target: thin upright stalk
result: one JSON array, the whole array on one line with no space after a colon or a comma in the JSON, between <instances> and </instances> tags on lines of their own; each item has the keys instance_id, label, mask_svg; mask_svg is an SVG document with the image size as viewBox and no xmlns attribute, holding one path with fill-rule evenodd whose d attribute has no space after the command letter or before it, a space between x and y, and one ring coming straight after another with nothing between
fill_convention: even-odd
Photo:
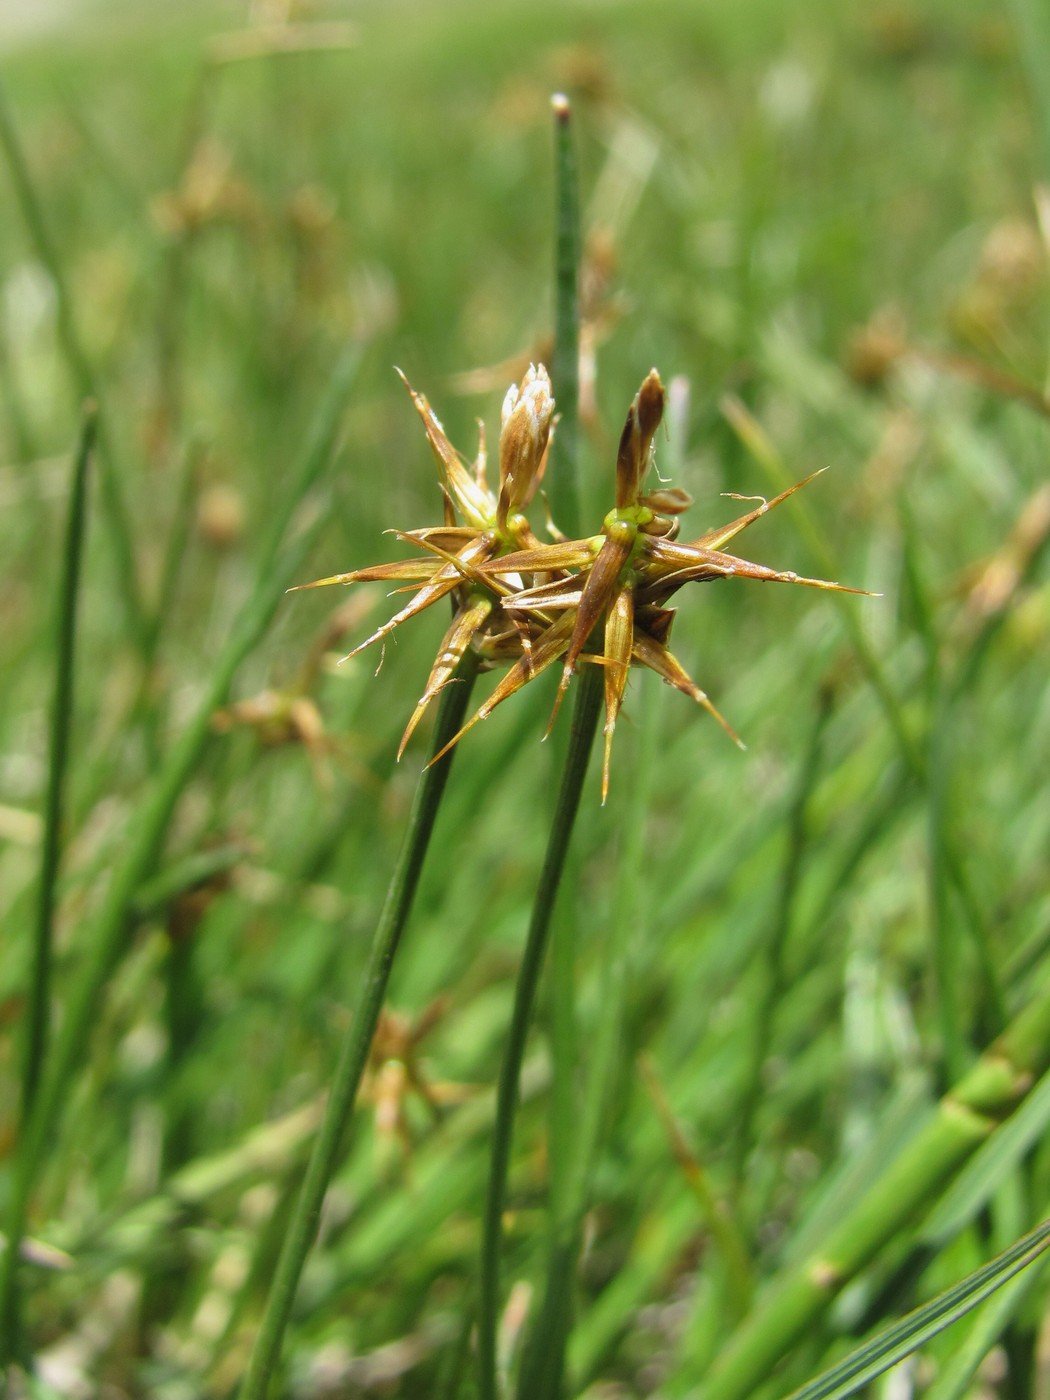
<instances>
[{"instance_id":1,"label":"thin upright stalk","mask_svg":"<svg viewBox=\"0 0 1050 1400\"><path fill-rule=\"evenodd\" d=\"M571 106L567 97L558 93L552 100L555 119L555 332L551 374L559 415L557 431L553 439L547 483L553 517L570 539L578 536L582 524L577 464L578 430L580 319L578 284L581 240L577 173L572 133Z\"/></svg>"},{"instance_id":2,"label":"thin upright stalk","mask_svg":"<svg viewBox=\"0 0 1050 1400\"><path fill-rule=\"evenodd\" d=\"M455 750L451 751L425 768L419 781L403 845L374 937L353 1017L336 1066L323 1119L283 1243L248 1370L240 1394L242 1400L264 1400L276 1365L304 1263L316 1236L325 1193L338 1159L347 1123L353 1109L382 1007L393 961L409 915ZM462 726L479 663L472 649L465 656L454 680L442 693L431 753L439 753Z\"/></svg>"},{"instance_id":3,"label":"thin upright stalk","mask_svg":"<svg viewBox=\"0 0 1050 1400\"><path fill-rule=\"evenodd\" d=\"M554 1221L543 1294L524 1353L516 1387L517 1400L550 1400L562 1392L566 1347L573 1320L573 1303L583 1228L602 1141L623 1059L624 1022L633 963L631 946L647 922L643 914L643 869L664 692L662 687L647 695L637 720L638 746L627 771L620 773L631 796L617 822L618 840L615 881L608 923L603 936L600 1013L587 1036L586 1082L575 1126L576 1154L568 1198L560 1219Z\"/></svg>"},{"instance_id":4,"label":"thin upright stalk","mask_svg":"<svg viewBox=\"0 0 1050 1400\"><path fill-rule=\"evenodd\" d=\"M579 295L580 225L578 186L570 102L563 94L553 97L555 190L555 331L552 361L553 387L560 411L548 476L555 496L555 517L574 538L581 528L578 445L579 353L580 332ZM569 886L552 925L549 1013L549 1038L551 1058L551 1086L548 1121L548 1224L551 1255L560 1254L571 1227L573 1181L578 1172L579 1119L577 1020L577 912L570 858ZM550 756L554 773L563 771L569 742L564 728L557 729L553 735Z\"/></svg>"},{"instance_id":5,"label":"thin upright stalk","mask_svg":"<svg viewBox=\"0 0 1050 1400\"><path fill-rule=\"evenodd\" d=\"M21 1120L24 1125L31 1114L48 1042L54 907L61 844L65 783L73 707L73 686L77 604L86 521L88 469L95 436L96 417L93 403L84 408L80 439L74 460L59 591L56 643L56 665L50 729L49 764L43 832L40 885L27 1010L25 1058L22 1089Z\"/></svg>"},{"instance_id":6,"label":"thin upright stalk","mask_svg":"<svg viewBox=\"0 0 1050 1400\"><path fill-rule=\"evenodd\" d=\"M7 1247L0 1255L0 1369L13 1358L16 1339L16 1303L20 1249L30 1197L70 1093L70 1085L86 1055L105 985L122 956L138 890L155 867L173 812L211 736L213 712L224 703L235 674L272 620L284 591L296 578L326 518L321 513L282 551L288 522L327 464L349 386L357 370L359 351L350 349L336 367L282 511L261 549L255 590L243 608L214 667L201 703L168 755L137 815L125 854L114 871L104 903L85 941L83 960L64 1011L61 1030L46 1063L31 1114L20 1136L6 1211Z\"/></svg>"},{"instance_id":7,"label":"thin upright stalk","mask_svg":"<svg viewBox=\"0 0 1050 1400\"><path fill-rule=\"evenodd\" d=\"M479 1400L497 1400L497 1334L500 1304L500 1262L506 1185L521 1071L530 1022L554 909L600 713L603 691L602 668L589 665L583 672L576 699L566 761L516 987L512 1018L499 1078L489 1177L483 1220L478 1327Z\"/></svg>"}]
</instances>

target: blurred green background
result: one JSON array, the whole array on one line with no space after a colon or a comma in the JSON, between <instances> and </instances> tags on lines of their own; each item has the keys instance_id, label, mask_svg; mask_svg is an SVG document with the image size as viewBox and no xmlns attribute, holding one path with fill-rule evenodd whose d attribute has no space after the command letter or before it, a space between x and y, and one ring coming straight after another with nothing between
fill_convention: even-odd
<instances>
[{"instance_id":1,"label":"blurred green background","mask_svg":"<svg viewBox=\"0 0 1050 1400\"><path fill-rule=\"evenodd\" d=\"M0 185L0 1057L0 1170L12 1156L46 764L56 585L79 401L94 392L104 424L81 595L72 765L58 916L56 1007L85 961L92 925L162 763L203 695L238 612L266 582L259 569L332 369L349 342L361 349L333 456L306 506L325 520L301 581L398 556L387 530L437 523L441 504L431 456L393 365L423 391L466 455L528 361L548 354L553 307L551 92L573 97L586 239L583 488L594 530L611 503L616 440L629 399L652 364L681 384L657 466L694 496L685 538L740 511L718 493L769 494L820 466L835 468L740 542L745 556L879 592L860 600L741 583L682 592L674 649L749 745L740 755L708 719L646 673L634 679L619 729L609 805L587 789L574 866L580 1097L588 1096L588 1046L609 1014L619 1025L616 1078L595 1166L569 1362L572 1395L688 1395L749 1294L853 1194L1047 976L1050 735L1046 483L1050 73L1035 3L774 3L282 5L6 2L0 12L0 62L10 126ZM30 1235L65 1254L27 1271L27 1319L53 1394L184 1397L229 1394L243 1368L316 1102L330 1074L425 749L392 759L445 624L428 614L376 655L334 664L392 609L380 585L288 596L236 678L136 902L34 1197ZM473 1284L492 1092L555 782L540 684L473 731L458 757L414 918L392 979L389 1057L376 1067L301 1290L281 1394L311 1396L471 1394L460 1338ZM797 1348L770 1396L1014 1239L1050 1198L1050 1153L1020 1153L932 1264L912 1219ZM549 1071L542 1011L515 1148L506 1276L524 1318L542 1283ZM990 1339L972 1395L1047 1395L1039 1290ZM643 884L637 906L619 919L630 814L642 802ZM106 474L124 497L141 617L136 624ZM954 1353L950 1333L900 1382L923 1395ZM732 1289L710 1202L743 1242L747 1276ZM23 151L29 194L12 179L12 140Z\"/></svg>"}]
</instances>

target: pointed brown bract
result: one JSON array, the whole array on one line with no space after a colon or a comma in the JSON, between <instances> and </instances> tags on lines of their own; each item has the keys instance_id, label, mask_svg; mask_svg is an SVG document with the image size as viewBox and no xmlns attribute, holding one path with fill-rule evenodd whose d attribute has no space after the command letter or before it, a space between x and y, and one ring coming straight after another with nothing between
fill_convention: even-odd
<instances>
[{"instance_id":1,"label":"pointed brown bract","mask_svg":"<svg viewBox=\"0 0 1050 1400\"><path fill-rule=\"evenodd\" d=\"M563 609L567 607L578 607L582 599L583 587L579 574L573 574L530 589L519 590L505 600L504 607L509 613L532 612L542 609Z\"/></svg>"},{"instance_id":2,"label":"pointed brown bract","mask_svg":"<svg viewBox=\"0 0 1050 1400\"><path fill-rule=\"evenodd\" d=\"M514 694L557 660L564 653L572 629L573 619L572 614L566 614L550 625L532 647L528 655L520 658L473 716L430 762L435 763L455 746L474 725L487 718L497 706Z\"/></svg>"},{"instance_id":3,"label":"pointed brown bract","mask_svg":"<svg viewBox=\"0 0 1050 1400\"><path fill-rule=\"evenodd\" d=\"M760 518L772 510L826 471L826 467L812 473L777 495L771 500L760 499L762 504L726 525L712 529L693 542L694 547L720 550L737 535Z\"/></svg>"},{"instance_id":4,"label":"pointed brown bract","mask_svg":"<svg viewBox=\"0 0 1050 1400\"><path fill-rule=\"evenodd\" d=\"M634 594L630 587L625 586L620 588L609 608L605 626L604 656L605 660L604 685L606 717L604 731L604 753L602 783L602 804L606 801L608 791L613 737L617 720L626 689L633 648L634 622Z\"/></svg>"},{"instance_id":5,"label":"pointed brown bract","mask_svg":"<svg viewBox=\"0 0 1050 1400\"><path fill-rule=\"evenodd\" d=\"M399 761L423 714L430 703L451 679L471 642L491 616L495 603L492 598L482 597L458 612L444 638L424 691L404 731L397 753Z\"/></svg>"},{"instance_id":6,"label":"pointed brown bract","mask_svg":"<svg viewBox=\"0 0 1050 1400\"><path fill-rule=\"evenodd\" d=\"M482 567L485 574L500 575L527 573L548 573L589 566L598 555L604 542L602 534L580 540L568 541L511 552L489 561Z\"/></svg>"},{"instance_id":7,"label":"pointed brown bract","mask_svg":"<svg viewBox=\"0 0 1050 1400\"><path fill-rule=\"evenodd\" d=\"M666 566L662 571L651 570L652 577L643 590L647 601L662 602L680 587L689 582L702 582L726 578L749 578L756 581L789 583L826 590L869 596L865 591L827 580L805 577L790 571L779 571L720 551L695 548L691 546L671 546L665 554L661 552L653 556Z\"/></svg>"},{"instance_id":8,"label":"pointed brown bract","mask_svg":"<svg viewBox=\"0 0 1050 1400\"><path fill-rule=\"evenodd\" d=\"M664 647L636 628L633 649L635 658L642 664L655 671L662 679L694 700L718 721L727 734L739 748L744 749L745 745L733 729L713 704L707 695L691 678L673 655Z\"/></svg>"},{"instance_id":9,"label":"pointed brown bract","mask_svg":"<svg viewBox=\"0 0 1050 1400\"><path fill-rule=\"evenodd\" d=\"M431 578L436 571L436 565L430 560L423 559L392 562L332 576L290 588L289 592L304 591L319 587L369 581L401 581Z\"/></svg>"},{"instance_id":10,"label":"pointed brown bract","mask_svg":"<svg viewBox=\"0 0 1050 1400\"><path fill-rule=\"evenodd\" d=\"M615 505L618 510L637 504L642 483L649 467L649 457L652 440L663 416L665 398L663 386L658 373L654 368L643 382L629 410L621 437L617 456Z\"/></svg>"},{"instance_id":11,"label":"pointed brown bract","mask_svg":"<svg viewBox=\"0 0 1050 1400\"><path fill-rule=\"evenodd\" d=\"M409 604L379 628L369 637L348 653L344 660L352 658L370 645L386 636L402 623L451 593L464 582L464 576L460 564L470 566L473 557L484 554L489 545L485 537L481 536L463 549L461 559L441 566L430 581L423 586Z\"/></svg>"},{"instance_id":12,"label":"pointed brown bract","mask_svg":"<svg viewBox=\"0 0 1050 1400\"><path fill-rule=\"evenodd\" d=\"M483 527L494 514L494 503L490 493L479 480L466 469L425 397L414 390L402 372L397 370L423 422L427 437L435 457L444 471L449 489L464 516L471 525Z\"/></svg>"},{"instance_id":13,"label":"pointed brown bract","mask_svg":"<svg viewBox=\"0 0 1050 1400\"><path fill-rule=\"evenodd\" d=\"M548 730L553 723L581 653L615 593L621 571L629 558L633 541L609 535L605 542L587 577L577 609L570 640L566 652L562 676Z\"/></svg>"}]
</instances>

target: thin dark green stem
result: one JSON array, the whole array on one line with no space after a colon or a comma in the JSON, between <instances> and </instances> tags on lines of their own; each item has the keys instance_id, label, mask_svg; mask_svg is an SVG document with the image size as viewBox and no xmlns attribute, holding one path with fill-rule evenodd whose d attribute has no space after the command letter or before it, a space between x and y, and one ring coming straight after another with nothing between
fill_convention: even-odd
<instances>
[{"instance_id":1,"label":"thin dark green stem","mask_svg":"<svg viewBox=\"0 0 1050 1400\"><path fill-rule=\"evenodd\" d=\"M355 348L343 357L333 374L284 507L276 518L260 553L256 588L236 621L224 651L217 660L200 705L168 755L152 789L136 815L125 856L113 874L106 900L85 944L82 964L65 1009L61 1031L49 1056L30 1117L20 1138L7 1208L7 1246L0 1256L0 1369L14 1357L19 1252L30 1196L69 1094L70 1083L85 1056L103 990L124 949L129 921L140 886L155 867L174 809L212 733L212 713L223 704L237 669L268 627L286 589L299 574L326 518L321 513L281 552L290 517L327 464L349 386L360 358Z\"/></svg>"},{"instance_id":2,"label":"thin dark green stem","mask_svg":"<svg viewBox=\"0 0 1050 1400\"><path fill-rule=\"evenodd\" d=\"M58 338L79 398L93 398L99 406L97 433L100 461L101 502L111 534L112 554L116 568L121 602L126 611L128 630L137 646L143 647L147 638L147 622L143 608L133 547L132 529L112 451L96 378L76 324L72 301L59 254L48 227L2 86L0 83L0 145L7 159L15 194L36 253L47 272L54 287Z\"/></svg>"},{"instance_id":3,"label":"thin dark green stem","mask_svg":"<svg viewBox=\"0 0 1050 1400\"><path fill-rule=\"evenodd\" d=\"M553 518L571 539L577 537L582 526L578 476L579 322L578 280L581 243L576 165L572 136L571 107L567 98L559 94L552 99L555 118L556 218L555 265L555 331L552 367L552 384L559 414L558 426L551 449L551 460L547 478Z\"/></svg>"},{"instance_id":4,"label":"thin dark green stem","mask_svg":"<svg viewBox=\"0 0 1050 1400\"><path fill-rule=\"evenodd\" d=\"M578 292L580 239L578 185L572 138L571 110L567 99L559 94L553 100L555 124L555 334L552 366L554 391L559 409L550 480L557 483L554 514L574 536L580 527L578 440L579 353L579 315ZM561 1241L571 1232L571 1205L579 1144L576 1023L577 1019L577 912L574 901L563 898L551 929L550 1036L552 1071L549 1118L549 1224L551 1253L559 1252ZM554 733L550 754L556 773L564 768L568 740L563 728Z\"/></svg>"},{"instance_id":5,"label":"thin dark green stem","mask_svg":"<svg viewBox=\"0 0 1050 1400\"><path fill-rule=\"evenodd\" d=\"M657 754L660 717L665 696L661 687L647 695L638 720L638 747L628 771L621 775L630 794L619 821L615 881L608 924L603 933L603 963L599 1016L586 1038L587 1048L585 1090L575 1124L576 1152L568 1203L552 1234L543 1296L527 1342L516 1384L517 1400L551 1400L563 1393L566 1345L573 1321L573 1303L583 1228L600 1149L623 1056L624 1019L633 960L630 948L648 922L643 913L644 856Z\"/></svg>"},{"instance_id":6,"label":"thin dark green stem","mask_svg":"<svg viewBox=\"0 0 1050 1400\"><path fill-rule=\"evenodd\" d=\"M347 1122L354 1105L383 1003L393 962L412 904L455 750L424 769L416 793L405 838L373 940L354 1015L335 1070L323 1120L309 1162L301 1191L285 1236L247 1374L240 1394L242 1400L264 1400L276 1365L304 1263L316 1236L324 1196L339 1156ZM477 669L477 659L471 650L460 664L457 682L444 688L431 753L439 753L462 726Z\"/></svg>"},{"instance_id":7,"label":"thin dark green stem","mask_svg":"<svg viewBox=\"0 0 1050 1400\"><path fill-rule=\"evenodd\" d=\"M86 516L88 468L94 442L96 419L93 403L85 406L80 439L74 462L59 594L55 683L51 717L49 767L45 809L39 897L27 1013L26 1049L22 1090L21 1122L25 1124L32 1111L48 1041L53 918L61 842L64 791L72 718L76 617Z\"/></svg>"},{"instance_id":8,"label":"thin dark green stem","mask_svg":"<svg viewBox=\"0 0 1050 1400\"><path fill-rule=\"evenodd\" d=\"M574 709L568 752L516 987L512 1018L499 1078L490 1170L483 1221L478 1330L479 1388L480 1400L498 1400L496 1344L500 1301L500 1263L504 1202L520 1077L529 1026L555 904L601 708L603 679L600 666L588 666L583 672Z\"/></svg>"}]
</instances>

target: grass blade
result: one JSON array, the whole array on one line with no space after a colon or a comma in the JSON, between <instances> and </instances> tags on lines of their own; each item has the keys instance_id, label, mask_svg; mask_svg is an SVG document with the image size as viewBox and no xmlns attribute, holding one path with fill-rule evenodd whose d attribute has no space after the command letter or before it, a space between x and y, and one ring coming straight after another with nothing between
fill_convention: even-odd
<instances>
[{"instance_id":1,"label":"grass blade","mask_svg":"<svg viewBox=\"0 0 1050 1400\"><path fill-rule=\"evenodd\" d=\"M784 1271L725 1345L701 1393L703 1400L745 1400L783 1355L825 1311L839 1291L867 1264L949 1176L964 1164L1025 1099L1034 1077L1050 1064L1050 989L1045 987L948 1095L941 1099L933 1115L840 1221L820 1248L799 1264Z\"/></svg>"},{"instance_id":2,"label":"grass blade","mask_svg":"<svg viewBox=\"0 0 1050 1400\"><path fill-rule=\"evenodd\" d=\"M26 1049L22 1089L21 1120L24 1125L32 1113L48 1041L54 906L60 854L66 772L73 713L76 622L83 544L86 529L88 471L95 438L96 416L93 403L84 408L80 438L74 461L59 588L55 680L50 729L49 764L43 834L40 885L27 1012Z\"/></svg>"},{"instance_id":3,"label":"grass blade","mask_svg":"<svg viewBox=\"0 0 1050 1400\"><path fill-rule=\"evenodd\" d=\"M322 1124L312 1152L301 1191L286 1233L247 1375L240 1393L242 1400L261 1400L266 1394L280 1351L302 1269L317 1232L324 1196L339 1156L347 1123L353 1109L382 1007L391 968L409 915L456 748L424 767L419 781L402 848L376 929L356 1006L333 1077ZM456 683L444 687L430 754L439 754L463 725L478 666L476 654L470 649L460 663Z\"/></svg>"},{"instance_id":4,"label":"grass blade","mask_svg":"<svg viewBox=\"0 0 1050 1400\"><path fill-rule=\"evenodd\" d=\"M886 1330L819 1377L792 1393L788 1400L844 1400L963 1316L1039 1257L1050 1245L1050 1221L1046 1221L993 1260Z\"/></svg>"},{"instance_id":5,"label":"grass blade","mask_svg":"<svg viewBox=\"0 0 1050 1400\"><path fill-rule=\"evenodd\" d=\"M68 999L60 1035L47 1062L31 1116L20 1139L8 1207L7 1248L0 1257L0 1367L13 1359L16 1345L16 1299L19 1249L31 1192L60 1117L70 1083L84 1057L105 985L120 957L130 915L141 884L155 865L175 807L210 738L212 714L223 702L237 670L267 628L288 586L296 579L325 518L319 513L282 553L287 522L326 466L348 389L357 369L359 353L355 346L339 362L318 412L284 509L276 513L260 553L255 588L237 618L197 710L171 750L150 791L138 811L124 860L114 873L75 984Z\"/></svg>"}]
</instances>

